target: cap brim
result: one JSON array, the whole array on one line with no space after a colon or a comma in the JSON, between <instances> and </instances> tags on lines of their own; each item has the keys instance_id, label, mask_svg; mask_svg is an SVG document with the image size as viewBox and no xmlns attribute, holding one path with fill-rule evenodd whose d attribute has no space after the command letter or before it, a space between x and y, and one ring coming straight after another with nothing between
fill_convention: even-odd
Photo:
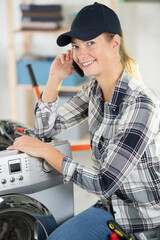
<instances>
[{"instance_id":1,"label":"cap brim","mask_svg":"<svg viewBox=\"0 0 160 240\"><path fill-rule=\"evenodd\" d=\"M73 32L74 31L67 32L63 34L60 35L57 39L57 44L60 46L65 46L71 43L71 39L74 38L84 41L92 40L93 39L97 37L101 34L103 33L103 32L99 30L100 31L86 31L88 32L81 30L83 31L79 31Z\"/></svg>"}]
</instances>

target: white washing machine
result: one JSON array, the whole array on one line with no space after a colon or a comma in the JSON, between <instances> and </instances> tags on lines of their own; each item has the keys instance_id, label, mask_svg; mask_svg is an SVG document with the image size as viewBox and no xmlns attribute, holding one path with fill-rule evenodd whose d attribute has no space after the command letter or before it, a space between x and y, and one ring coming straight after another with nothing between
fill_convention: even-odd
<instances>
[{"instance_id":1,"label":"white washing machine","mask_svg":"<svg viewBox=\"0 0 160 240\"><path fill-rule=\"evenodd\" d=\"M12 151L0 151L0 240L44 240L52 232L56 225L59 225L74 215L73 182L64 185L61 174L59 173L49 165L42 159L32 157L24 153L14 150ZM64 140L62 141L56 141L52 144L60 151L71 158L71 150L69 142Z\"/></svg>"}]
</instances>

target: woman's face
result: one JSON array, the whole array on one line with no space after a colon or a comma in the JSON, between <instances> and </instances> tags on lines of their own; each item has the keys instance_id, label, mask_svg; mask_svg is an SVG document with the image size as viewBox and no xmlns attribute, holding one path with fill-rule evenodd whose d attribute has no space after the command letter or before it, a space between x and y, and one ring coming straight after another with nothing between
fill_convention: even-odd
<instances>
[{"instance_id":1,"label":"woman's face","mask_svg":"<svg viewBox=\"0 0 160 240\"><path fill-rule=\"evenodd\" d=\"M115 47L114 49L115 44L114 37L111 41L107 41L105 34L102 34L96 38L89 41L84 41L73 38L72 40L73 58L84 72L85 76L93 76L98 77L108 73L113 66L115 59Z\"/></svg>"}]
</instances>

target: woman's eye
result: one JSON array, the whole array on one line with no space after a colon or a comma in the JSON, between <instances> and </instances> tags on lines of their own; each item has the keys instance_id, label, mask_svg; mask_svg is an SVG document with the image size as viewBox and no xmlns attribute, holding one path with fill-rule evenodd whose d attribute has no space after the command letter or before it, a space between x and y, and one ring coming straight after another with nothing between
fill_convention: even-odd
<instances>
[{"instance_id":1,"label":"woman's eye","mask_svg":"<svg viewBox=\"0 0 160 240\"><path fill-rule=\"evenodd\" d=\"M95 42L91 41L89 42L88 43L89 47L90 46L94 44L94 43Z\"/></svg>"},{"instance_id":2,"label":"woman's eye","mask_svg":"<svg viewBox=\"0 0 160 240\"><path fill-rule=\"evenodd\" d=\"M72 45L73 50L74 49L78 48L78 46L76 45Z\"/></svg>"}]
</instances>

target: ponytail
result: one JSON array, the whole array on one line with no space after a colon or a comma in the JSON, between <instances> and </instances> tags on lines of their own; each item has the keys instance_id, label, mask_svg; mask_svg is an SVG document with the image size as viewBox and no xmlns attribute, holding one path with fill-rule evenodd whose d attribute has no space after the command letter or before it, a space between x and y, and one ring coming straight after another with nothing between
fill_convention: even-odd
<instances>
[{"instance_id":1,"label":"ponytail","mask_svg":"<svg viewBox=\"0 0 160 240\"><path fill-rule=\"evenodd\" d=\"M125 47L124 38L123 32L122 32L120 45L119 50L120 60L123 67L127 69L131 76L137 80L142 81L138 67L138 63L132 58L129 56ZM106 33L107 38L108 40L112 40L115 34L111 33Z\"/></svg>"}]
</instances>

